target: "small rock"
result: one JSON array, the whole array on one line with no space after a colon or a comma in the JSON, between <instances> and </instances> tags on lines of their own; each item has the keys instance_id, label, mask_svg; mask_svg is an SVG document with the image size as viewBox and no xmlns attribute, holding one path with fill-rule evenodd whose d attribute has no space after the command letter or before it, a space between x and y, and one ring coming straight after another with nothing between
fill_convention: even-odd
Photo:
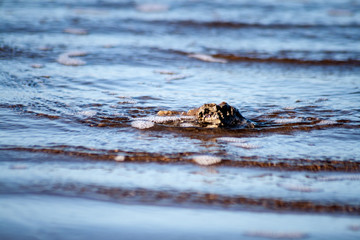
<instances>
[{"instance_id":1,"label":"small rock","mask_svg":"<svg viewBox=\"0 0 360 240\"><path fill-rule=\"evenodd\" d=\"M197 120L200 124L205 125L208 127L232 127L240 125L244 125L250 128L254 128L254 124L250 121L242 116L240 112L235 108L229 105L225 102L223 102L218 105L214 103L206 104L197 109L196 114Z\"/></svg>"},{"instance_id":2,"label":"small rock","mask_svg":"<svg viewBox=\"0 0 360 240\"><path fill-rule=\"evenodd\" d=\"M162 110L158 112L157 115L162 116L171 116L178 115L181 113L177 111L164 110Z\"/></svg>"}]
</instances>

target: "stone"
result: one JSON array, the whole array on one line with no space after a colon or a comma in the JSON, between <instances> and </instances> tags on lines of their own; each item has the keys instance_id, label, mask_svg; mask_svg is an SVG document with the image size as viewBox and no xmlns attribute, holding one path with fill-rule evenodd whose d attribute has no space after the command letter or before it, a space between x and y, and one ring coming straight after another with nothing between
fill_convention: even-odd
<instances>
[{"instance_id":1,"label":"stone","mask_svg":"<svg viewBox=\"0 0 360 240\"><path fill-rule=\"evenodd\" d=\"M238 109L229 105L225 102L219 104L211 103L205 104L198 108L192 109L186 112L182 112L161 110L157 113L157 117L163 119L167 121L180 122L182 126L197 126L210 128L227 127L242 127L254 128L255 124L251 121L242 116ZM175 117L174 115L179 115L179 117ZM149 121L156 122L154 120Z\"/></svg>"},{"instance_id":2,"label":"stone","mask_svg":"<svg viewBox=\"0 0 360 240\"><path fill-rule=\"evenodd\" d=\"M242 116L240 112L235 108L231 106L225 102L219 104L211 103L202 105L201 107L195 110L190 110L187 114L195 114L198 124L208 127L234 127L242 125L246 126L250 128L254 128L254 123Z\"/></svg>"},{"instance_id":3,"label":"stone","mask_svg":"<svg viewBox=\"0 0 360 240\"><path fill-rule=\"evenodd\" d=\"M158 112L157 115L162 116L171 116L178 115L181 113L177 111L164 110L162 110Z\"/></svg>"}]
</instances>

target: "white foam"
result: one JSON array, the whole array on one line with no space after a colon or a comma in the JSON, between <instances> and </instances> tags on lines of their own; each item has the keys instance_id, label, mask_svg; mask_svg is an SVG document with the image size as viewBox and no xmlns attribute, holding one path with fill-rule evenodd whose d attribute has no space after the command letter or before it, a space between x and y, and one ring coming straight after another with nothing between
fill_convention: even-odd
<instances>
[{"instance_id":1,"label":"white foam","mask_svg":"<svg viewBox=\"0 0 360 240\"><path fill-rule=\"evenodd\" d=\"M97 112L93 110L90 110L86 111L81 111L77 114L89 117L92 117L97 114Z\"/></svg>"},{"instance_id":2,"label":"white foam","mask_svg":"<svg viewBox=\"0 0 360 240\"><path fill-rule=\"evenodd\" d=\"M332 120L322 120L317 124L322 125L332 125L337 124L337 122Z\"/></svg>"},{"instance_id":3,"label":"white foam","mask_svg":"<svg viewBox=\"0 0 360 240\"><path fill-rule=\"evenodd\" d=\"M178 121L183 120L191 120L196 118L193 116L150 116L148 117L139 118L138 120L148 121L156 123L162 123Z\"/></svg>"},{"instance_id":4,"label":"white foam","mask_svg":"<svg viewBox=\"0 0 360 240\"><path fill-rule=\"evenodd\" d=\"M153 127L155 125L154 123L150 121L137 120L132 122L131 121L131 126L135 128L141 129L145 129Z\"/></svg>"},{"instance_id":5,"label":"white foam","mask_svg":"<svg viewBox=\"0 0 360 240\"><path fill-rule=\"evenodd\" d=\"M277 119L273 122L280 124L296 123L302 122L304 120L301 118L288 118L284 119Z\"/></svg>"},{"instance_id":6,"label":"white foam","mask_svg":"<svg viewBox=\"0 0 360 240\"><path fill-rule=\"evenodd\" d=\"M77 58L73 58L73 57L78 56L83 56L87 55L87 53L83 51L72 51L70 52L64 53L58 56L60 57L57 58L57 62L63 65L70 66L78 66L85 65L86 63L86 62L82 60Z\"/></svg>"},{"instance_id":7,"label":"white foam","mask_svg":"<svg viewBox=\"0 0 360 240\"><path fill-rule=\"evenodd\" d=\"M237 142L239 143L235 142L230 144L233 145L237 147L240 147L246 149L256 149L261 147L259 145L243 142L245 143Z\"/></svg>"},{"instance_id":8,"label":"white foam","mask_svg":"<svg viewBox=\"0 0 360 240\"><path fill-rule=\"evenodd\" d=\"M137 101L130 99L126 100L116 102L119 104L136 104L137 102Z\"/></svg>"},{"instance_id":9,"label":"white foam","mask_svg":"<svg viewBox=\"0 0 360 240\"><path fill-rule=\"evenodd\" d=\"M223 63L227 63L227 61L225 59L215 58L209 55L203 54L189 54L188 57L197 59L203 61L208 62Z\"/></svg>"},{"instance_id":10,"label":"white foam","mask_svg":"<svg viewBox=\"0 0 360 240\"><path fill-rule=\"evenodd\" d=\"M180 127L193 127L195 126L191 123L182 123L181 122Z\"/></svg>"},{"instance_id":11,"label":"white foam","mask_svg":"<svg viewBox=\"0 0 360 240\"><path fill-rule=\"evenodd\" d=\"M114 160L118 162L122 162L125 161L125 156L123 155L118 155L114 157Z\"/></svg>"},{"instance_id":12,"label":"white foam","mask_svg":"<svg viewBox=\"0 0 360 240\"><path fill-rule=\"evenodd\" d=\"M216 164L221 162L223 160L219 157L208 155L199 155L194 157L193 156L193 161L200 165L207 166Z\"/></svg>"}]
</instances>

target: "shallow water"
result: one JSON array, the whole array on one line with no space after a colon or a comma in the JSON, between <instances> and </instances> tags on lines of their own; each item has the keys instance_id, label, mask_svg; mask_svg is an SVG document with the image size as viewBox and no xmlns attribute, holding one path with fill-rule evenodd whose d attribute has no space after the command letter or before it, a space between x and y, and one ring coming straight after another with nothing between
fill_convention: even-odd
<instances>
[{"instance_id":1,"label":"shallow water","mask_svg":"<svg viewBox=\"0 0 360 240\"><path fill-rule=\"evenodd\" d=\"M12 208L1 218L7 225L22 228L26 225L11 225L11 215L18 211L16 202L30 193L29 204L34 204L32 198L44 204L49 195L63 196L51 198L54 206L66 201L72 209L76 202L88 197L96 206L111 209L124 208L142 209L144 205L151 205L151 214L173 211L202 216L196 220L196 236L207 236L209 228L201 222L205 215L215 218L237 210L235 218L242 219L261 211L261 219L291 218L291 222L306 222L301 215L305 213L314 218L330 218L335 214L354 222L353 227L337 228L333 235L350 239L359 233L360 197L360 107L360 27L360 1L273 1L269 0L243 1L159 1L155 4L129 1L14 1L2 0L0 6L0 202L14 202ZM255 129L237 128L210 129L192 125L184 116L159 117L156 112L163 110L185 112L206 103L224 101L238 108L245 117L256 123ZM225 227L212 235L216 237L283 238L306 237L301 235L254 234L254 230L262 232L266 221L257 230L246 226L240 231L225 233ZM324 228L319 227L316 234L307 229L298 229L311 237L329 239ZM137 220L148 216L129 217L133 228ZM85 207L78 214L84 220L89 209ZM66 227L54 236L67 237ZM268 227L267 233L287 230ZM59 221L71 221L68 217L59 215ZM173 233L176 239L182 231L179 227ZM22 213L25 219L31 214L30 210ZM40 223L35 221L30 229L36 229ZM170 226L156 227L165 231ZM34 212L41 212L41 208L34 207ZM162 221L172 218L166 214ZM90 225L101 224L94 220ZM9 234L1 229L0 234ZM171 206L174 211L163 207Z\"/></svg>"}]
</instances>

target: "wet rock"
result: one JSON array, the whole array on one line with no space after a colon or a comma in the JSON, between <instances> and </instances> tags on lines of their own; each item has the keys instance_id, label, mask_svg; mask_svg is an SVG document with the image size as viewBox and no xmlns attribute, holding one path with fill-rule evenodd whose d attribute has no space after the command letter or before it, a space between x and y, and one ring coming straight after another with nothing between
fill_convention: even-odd
<instances>
[{"instance_id":1,"label":"wet rock","mask_svg":"<svg viewBox=\"0 0 360 240\"><path fill-rule=\"evenodd\" d=\"M235 108L231 106L225 102L219 104L211 103L202 105L200 108L191 110L188 113L188 115L195 115L198 123L201 125L208 127L229 127L242 126L240 125L246 126L250 128L254 128L254 123L242 116L240 112Z\"/></svg>"},{"instance_id":2,"label":"wet rock","mask_svg":"<svg viewBox=\"0 0 360 240\"><path fill-rule=\"evenodd\" d=\"M219 104L211 103L205 104L198 108L192 109L187 112L183 112L162 110L157 113L158 116L152 118L150 121L158 123L171 122L175 123L175 125L180 124L180 126L192 127L206 127L210 128L227 127L242 127L254 128L255 124L251 121L242 116L240 112L235 108L231 106L225 102Z\"/></svg>"},{"instance_id":3,"label":"wet rock","mask_svg":"<svg viewBox=\"0 0 360 240\"><path fill-rule=\"evenodd\" d=\"M177 111L164 110L162 110L158 112L157 115L162 116L171 116L178 115L181 113Z\"/></svg>"}]
</instances>

